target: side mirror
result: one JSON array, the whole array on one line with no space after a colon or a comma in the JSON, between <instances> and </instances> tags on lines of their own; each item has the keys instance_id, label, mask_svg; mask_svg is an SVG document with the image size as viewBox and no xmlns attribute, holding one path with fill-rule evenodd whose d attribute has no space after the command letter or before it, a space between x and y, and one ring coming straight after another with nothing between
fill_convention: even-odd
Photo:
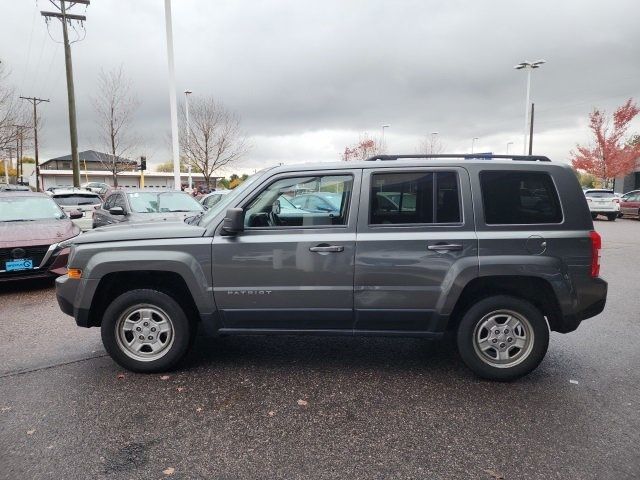
<instances>
[{"instance_id":1,"label":"side mirror","mask_svg":"<svg viewBox=\"0 0 640 480\"><path fill-rule=\"evenodd\" d=\"M112 215L121 216L126 215L126 214L123 208L121 207L113 207L109 209L109 213Z\"/></svg>"},{"instance_id":2,"label":"side mirror","mask_svg":"<svg viewBox=\"0 0 640 480\"><path fill-rule=\"evenodd\" d=\"M226 233L231 235L239 233L244 231L244 210L240 208L228 208L225 217L223 221L223 229Z\"/></svg>"},{"instance_id":3,"label":"side mirror","mask_svg":"<svg viewBox=\"0 0 640 480\"><path fill-rule=\"evenodd\" d=\"M272 205L272 213L276 215L280 215L281 213L281 204L279 200L276 200Z\"/></svg>"},{"instance_id":4,"label":"side mirror","mask_svg":"<svg viewBox=\"0 0 640 480\"><path fill-rule=\"evenodd\" d=\"M79 219L83 217L83 213L81 211L77 210L72 210L74 211L69 212L69 215L70 219Z\"/></svg>"}]
</instances>

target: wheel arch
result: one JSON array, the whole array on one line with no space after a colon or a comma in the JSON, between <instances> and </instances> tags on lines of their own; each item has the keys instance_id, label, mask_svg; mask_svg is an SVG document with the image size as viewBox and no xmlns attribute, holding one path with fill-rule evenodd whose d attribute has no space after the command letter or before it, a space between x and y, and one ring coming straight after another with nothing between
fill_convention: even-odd
<instances>
[{"instance_id":1,"label":"wheel arch","mask_svg":"<svg viewBox=\"0 0 640 480\"><path fill-rule=\"evenodd\" d=\"M179 273L173 271L159 270L147 270L127 271L123 270L107 273L100 280L96 288L89 311L89 326L100 326L104 312L113 299L125 292L137 289L152 289L162 292L176 300L184 310L188 318L199 321L201 317L201 312L197 305L186 281Z\"/></svg>"},{"instance_id":2,"label":"wheel arch","mask_svg":"<svg viewBox=\"0 0 640 480\"><path fill-rule=\"evenodd\" d=\"M446 330L455 330L465 312L475 303L481 299L496 295L508 295L523 299L532 303L547 319L551 330L557 330L562 320L562 311L555 292L550 282L542 278L533 276L501 275L477 277L468 282L462 290L449 317Z\"/></svg>"}]
</instances>

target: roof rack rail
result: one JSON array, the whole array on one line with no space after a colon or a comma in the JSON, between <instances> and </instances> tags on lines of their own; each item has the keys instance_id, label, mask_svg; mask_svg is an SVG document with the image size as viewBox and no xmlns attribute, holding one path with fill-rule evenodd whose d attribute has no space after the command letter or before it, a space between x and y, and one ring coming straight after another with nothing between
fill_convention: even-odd
<instances>
[{"instance_id":1,"label":"roof rack rail","mask_svg":"<svg viewBox=\"0 0 640 480\"><path fill-rule=\"evenodd\" d=\"M416 154L394 155L378 155L370 157L365 161L389 161L401 159L433 159L461 158L467 160L481 160L504 159L509 159L515 161L537 161L548 162L552 161L547 156L531 155L499 155L479 153L477 154Z\"/></svg>"}]
</instances>

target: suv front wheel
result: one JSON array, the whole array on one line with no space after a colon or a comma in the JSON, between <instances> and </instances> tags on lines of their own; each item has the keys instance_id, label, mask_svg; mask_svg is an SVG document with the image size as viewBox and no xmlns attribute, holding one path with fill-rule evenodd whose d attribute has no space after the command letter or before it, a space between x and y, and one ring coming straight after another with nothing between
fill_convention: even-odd
<instances>
[{"instance_id":1,"label":"suv front wheel","mask_svg":"<svg viewBox=\"0 0 640 480\"><path fill-rule=\"evenodd\" d=\"M549 330L544 316L534 305L520 298L503 295L498 295L483 299L471 307L464 315L458 327L457 342L459 352L466 365L479 376L492 380L507 381L522 377L536 368L545 356L549 340Z\"/></svg>"},{"instance_id":2,"label":"suv front wheel","mask_svg":"<svg viewBox=\"0 0 640 480\"><path fill-rule=\"evenodd\" d=\"M134 372L149 373L165 371L175 366L188 351L195 332L192 324L179 304L170 296L160 291L148 289L138 289L121 294L110 303L104 314L101 326L101 334L104 347L112 358L123 367Z\"/></svg>"}]
</instances>

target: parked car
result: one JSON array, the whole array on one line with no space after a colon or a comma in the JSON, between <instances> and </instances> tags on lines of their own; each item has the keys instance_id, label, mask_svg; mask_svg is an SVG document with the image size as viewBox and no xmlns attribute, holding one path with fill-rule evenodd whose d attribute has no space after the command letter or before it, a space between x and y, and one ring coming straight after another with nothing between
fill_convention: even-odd
<instances>
[{"instance_id":1,"label":"parked car","mask_svg":"<svg viewBox=\"0 0 640 480\"><path fill-rule=\"evenodd\" d=\"M603 215L607 217L609 221L614 221L619 217L620 211L620 199L616 196L612 190L600 189L589 189L584 192L591 213L592 219L596 219L598 215Z\"/></svg>"},{"instance_id":2,"label":"parked car","mask_svg":"<svg viewBox=\"0 0 640 480\"><path fill-rule=\"evenodd\" d=\"M182 221L186 218L202 213L204 209L202 205L187 193L170 190L135 189L123 190L114 190L109 193L101 207L95 210L93 216L93 227L95 228L103 226L124 223L162 221Z\"/></svg>"},{"instance_id":3,"label":"parked car","mask_svg":"<svg viewBox=\"0 0 640 480\"><path fill-rule=\"evenodd\" d=\"M312 193L298 195L288 200L298 209L303 209L310 212L339 212L343 196L342 194L323 192L318 192Z\"/></svg>"},{"instance_id":4,"label":"parked car","mask_svg":"<svg viewBox=\"0 0 640 480\"><path fill-rule=\"evenodd\" d=\"M216 190L200 198L199 200L202 205L208 208L212 207L220 201L224 196L228 194L231 190Z\"/></svg>"},{"instance_id":5,"label":"parked car","mask_svg":"<svg viewBox=\"0 0 640 480\"><path fill-rule=\"evenodd\" d=\"M197 328L218 335L286 334L418 336L435 339L453 331L462 360L477 374L488 379L510 380L531 372L545 356L551 331L566 333L575 330L583 320L601 313L606 303L607 283L599 277L601 243L576 176L569 166L540 157L485 156L479 160L463 154L452 158L434 155L408 159L392 156L374 157L371 161L274 167L253 175L207 211L187 223L169 222L92 230L70 242L69 275L57 280L57 297L61 309L83 327L100 327L105 350L123 367L138 372L159 372L175 366L189 349ZM282 196L304 189L309 194L335 189L340 194L340 211L311 212L295 208L282 209ZM377 199L394 197L381 206Z\"/></svg>"},{"instance_id":6,"label":"parked car","mask_svg":"<svg viewBox=\"0 0 640 480\"><path fill-rule=\"evenodd\" d=\"M59 246L60 242L77 236L80 232L61 208L49 197L43 193L29 192L0 192L0 282L10 280L49 277L65 274L69 249ZM72 218L79 216L80 212L73 212Z\"/></svg>"},{"instance_id":7,"label":"parked car","mask_svg":"<svg viewBox=\"0 0 640 480\"><path fill-rule=\"evenodd\" d=\"M101 206L102 202L102 198L97 194L87 190L69 189L70 190L57 189L51 195L55 202L62 207L65 212L69 213L73 211L78 211L82 213L82 217L72 220L81 230L85 231L92 228L93 218L93 212Z\"/></svg>"},{"instance_id":8,"label":"parked car","mask_svg":"<svg viewBox=\"0 0 640 480\"><path fill-rule=\"evenodd\" d=\"M86 183L81 184L82 189L83 188L99 194L112 188L109 184L102 182L88 182Z\"/></svg>"},{"instance_id":9,"label":"parked car","mask_svg":"<svg viewBox=\"0 0 640 480\"><path fill-rule=\"evenodd\" d=\"M2 183L1 185L0 183L0 192L30 192L31 190L28 186Z\"/></svg>"},{"instance_id":10,"label":"parked car","mask_svg":"<svg viewBox=\"0 0 640 480\"><path fill-rule=\"evenodd\" d=\"M629 192L622 196L620 204L620 210L622 215L631 216L635 217L640 221L640 190Z\"/></svg>"}]
</instances>

